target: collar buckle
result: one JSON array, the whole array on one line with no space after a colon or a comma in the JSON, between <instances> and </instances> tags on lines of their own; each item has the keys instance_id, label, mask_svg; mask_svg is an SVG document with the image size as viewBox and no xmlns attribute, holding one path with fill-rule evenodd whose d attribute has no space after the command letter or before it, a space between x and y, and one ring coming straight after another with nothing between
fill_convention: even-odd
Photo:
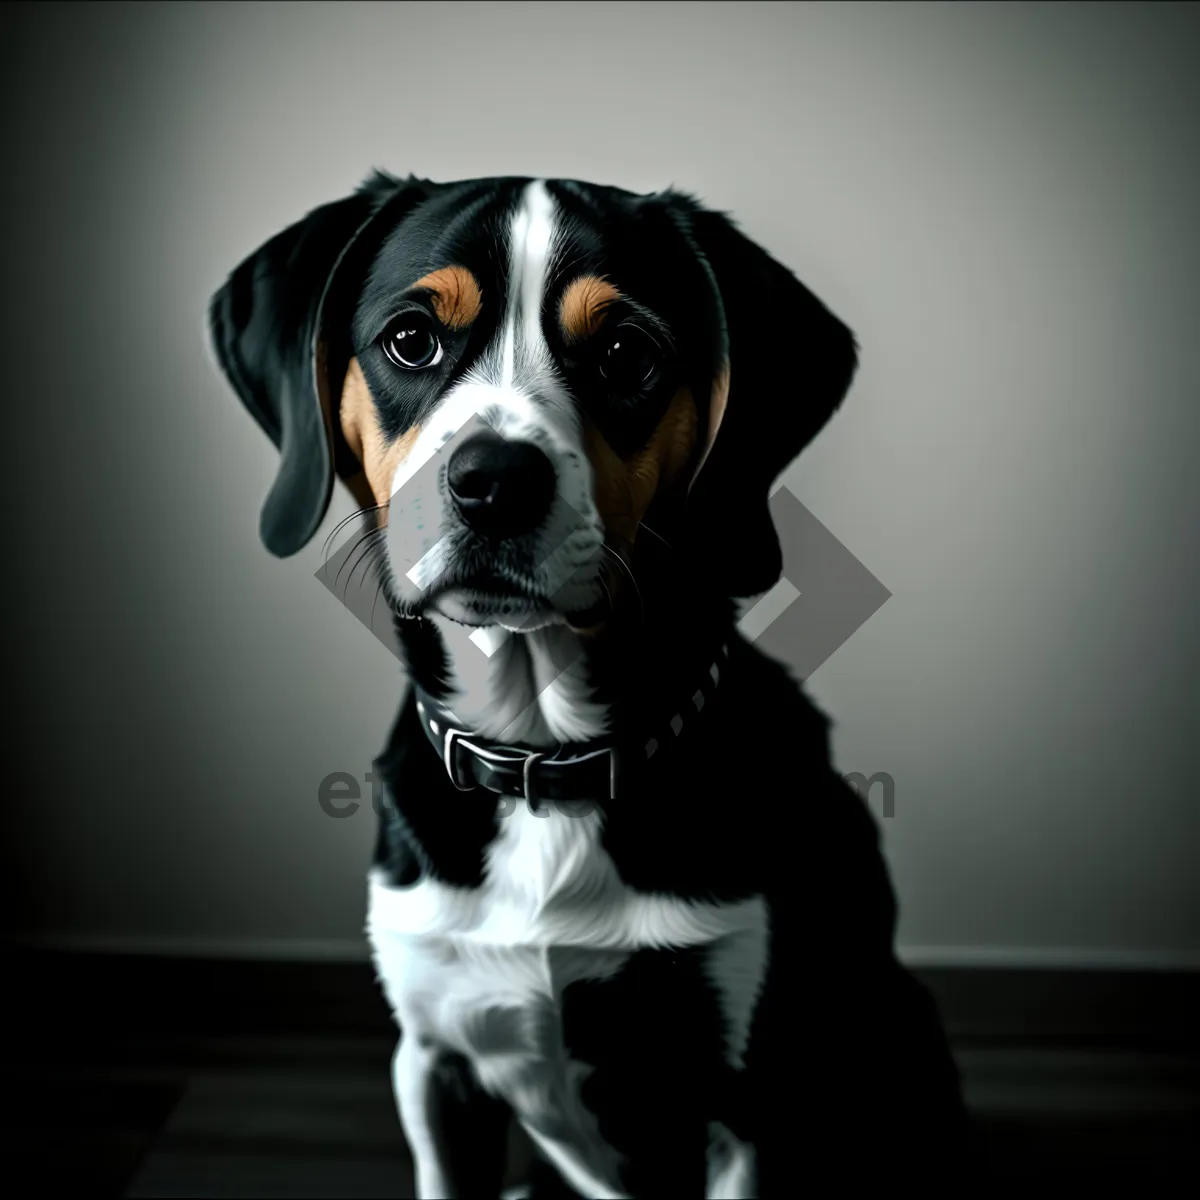
<instances>
[{"instance_id":1,"label":"collar buckle","mask_svg":"<svg viewBox=\"0 0 1200 1200\"><path fill-rule=\"evenodd\" d=\"M547 756L543 752L530 751L525 755L522 767L522 781L524 798L531 812L537 814L540 802L534 782L533 771L537 764Z\"/></svg>"},{"instance_id":2,"label":"collar buckle","mask_svg":"<svg viewBox=\"0 0 1200 1200\"><path fill-rule=\"evenodd\" d=\"M465 740L467 731L447 727L445 731L445 738L443 746L443 761L452 783L460 791L473 791L475 785L462 783L456 750L461 740Z\"/></svg>"}]
</instances>

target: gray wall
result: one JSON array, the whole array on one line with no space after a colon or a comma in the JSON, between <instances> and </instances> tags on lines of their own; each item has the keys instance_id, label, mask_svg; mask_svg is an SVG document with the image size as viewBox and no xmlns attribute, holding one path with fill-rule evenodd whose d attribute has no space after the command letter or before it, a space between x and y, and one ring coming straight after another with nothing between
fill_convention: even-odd
<instances>
[{"instance_id":1,"label":"gray wall","mask_svg":"<svg viewBox=\"0 0 1200 1200\"><path fill-rule=\"evenodd\" d=\"M1199 14L1188 7L1103 5L740 5L28 6L3 15L5 361L9 418L6 520L13 601L6 846L7 924L72 944L269 953L359 953L371 815L332 820L316 804L317 781L335 769L363 775L394 716L399 668L314 579L320 549L277 563L257 543L257 509L275 471L275 453L214 372L202 333L206 299L235 261L309 208L346 192L372 165L444 179L497 173L576 176L647 191L673 182L732 212L859 332L864 367L846 408L786 480L796 493L895 595L811 680L816 699L835 716L842 769L895 777L896 815L881 822L903 908L901 942L911 961L1200 962L1200 922L1194 878L1200 816L1190 747L1197 731L1197 394Z\"/></svg>"}]
</instances>

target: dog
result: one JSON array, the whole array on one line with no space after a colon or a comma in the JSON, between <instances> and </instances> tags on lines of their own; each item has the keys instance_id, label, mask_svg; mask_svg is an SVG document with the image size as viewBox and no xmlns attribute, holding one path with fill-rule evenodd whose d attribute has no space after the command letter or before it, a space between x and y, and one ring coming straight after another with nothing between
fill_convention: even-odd
<instances>
[{"instance_id":1,"label":"dog","mask_svg":"<svg viewBox=\"0 0 1200 1200\"><path fill-rule=\"evenodd\" d=\"M374 172L354 194L315 210L248 256L215 294L209 313L212 346L231 387L280 450L279 473L261 511L260 538L275 556L293 555L313 539L340 478L357 501L411 685L376 769L385 785L366 924L378 977L401 1033L391 1071L420 1198L500 1194L512 1120L537 1150L534 1195L767 1197L794 1192L806 1177L931 1183L961 1172L970 1135L958 1075L934 1001L894 955L896 902L872 817L831 765L828 722L785 669L738 635L736 602L769 591L783 568L767 502L772 483L837 411L856 373L859 346L849 328L729 217L676 190L646 195L569 180L494 178L443 184Z\"/></svg>"}]
</instances>

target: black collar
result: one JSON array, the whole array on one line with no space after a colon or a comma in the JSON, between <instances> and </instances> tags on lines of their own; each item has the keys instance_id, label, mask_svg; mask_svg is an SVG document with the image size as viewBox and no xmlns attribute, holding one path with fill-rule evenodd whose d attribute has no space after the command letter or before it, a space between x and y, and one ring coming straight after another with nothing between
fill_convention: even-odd
<instances>
[{"instance_id":1,"label":"black collar","mask_svg":"<svg viewBox=\"0 0 1200 1200\"><path fill-rule=\"evenodd\" d=\"M474 735L450 710L417 687L417 709L421 725L442 760L455 787L466 792L479 786L502 795L524 798L535 812L540 801L614 800L638 763L648 761L666 744L679 737L686 723L690 726L716 692L729 650L726 642L696 680L692 680L677 709L657 726L649 727L632 740L563 744L552 752L494 743Z\"/></svg>"}]
</instances>

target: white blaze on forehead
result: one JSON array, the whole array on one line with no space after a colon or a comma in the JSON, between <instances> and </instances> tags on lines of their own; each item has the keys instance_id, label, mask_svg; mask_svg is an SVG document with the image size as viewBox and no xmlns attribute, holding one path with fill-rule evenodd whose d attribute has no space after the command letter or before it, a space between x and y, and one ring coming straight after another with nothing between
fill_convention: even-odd
<instances>
[{"instance_id":1,"label":"white blaze on forehead","mask_svg":"<svg viewBox=\"0 0 1200 1200\"><path fill-rule=\"evenodd\" d=\"M503 329L501 387L513 388L519 364L526 368L547 365L549 356L542 332L541 312L554 242L556 207L543 181L538 180L527 185L511 225L508 306Z\"/></svg>"},{"instance_id":2,"label":"white blaze on forehead","mask_svg":"<svg viewBox=\"0 0 1200 1200\"><path fill-rule=\"evenodd\" d=\"M526 186L510 227L508 301L503 325L498 340L459 384L446 395L393 476L391 491L393 497L433 458L470 419L489 410L498 417L502 413L507 420L488 420L497 431L508 435L515 431L502 428L503 424L522 425L539 420L528 395L545 391L554 374L553 360L542 331L541 314L554 250L557 208L543 180L535 180Z\"/></svg>"}]
</instances>

